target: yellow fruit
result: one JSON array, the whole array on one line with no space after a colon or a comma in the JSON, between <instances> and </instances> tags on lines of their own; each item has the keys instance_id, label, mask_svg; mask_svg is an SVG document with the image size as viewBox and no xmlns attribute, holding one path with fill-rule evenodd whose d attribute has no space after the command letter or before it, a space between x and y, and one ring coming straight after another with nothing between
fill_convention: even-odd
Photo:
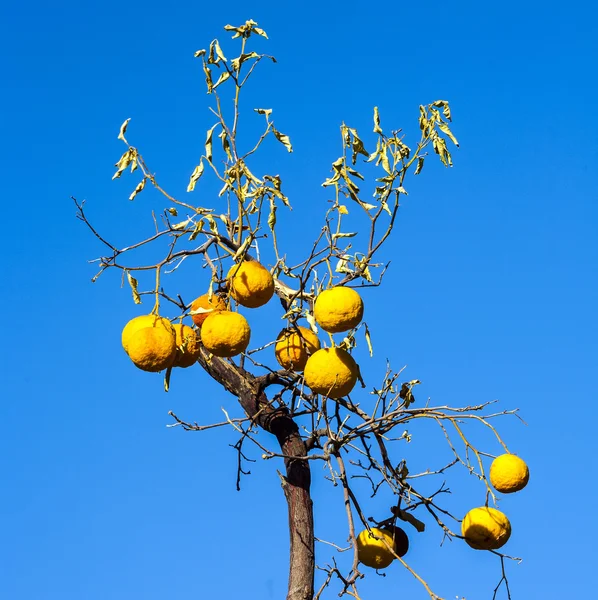
<instances>
[{"instance_id":1,"label":"yellow fruit","mask_svg":"<svg viewBox=\"0 0 598 600\"><path fill-rule=\"evenodd\" d=\"M320 349L320 342L316 334L309 329L299 326L297 328L283 329L278 336L275 346L275 355L278 362L283 368L298 371L303 371L310 354Z\"/></svg>"},{"instance_id":2,"label":"yellow fruit","mask_svg":"<svg viewBox=\"0 0 598 600\"><path fill-rule=\"evenodd\" d=\"M341 286L329 289L322 292L316 297L314 308L314 316L316 320L324 330L330 333L337 333L347 331L357 326L361 321L363 317L364 307L363 302L360 296L354 289Z\"/></svg>"},{"instance_id":3,"label":"yellow fruit","mask_svg":"<svg viewBox=\"0 0 598 600\"><path fill-rule=\"evenodd\" d=\"M529 470L527 464L520 458L512 454L503 454L494 459L491 465L490 472L490 482L497 491L505 493L511 493L519 491L527 485L529 478Z\"/></svg>"},{"instance_id":4,"label":"yellow fruit","mask_svg":"<svg viewBox=\"0 0 598 600\"><path fill-rule=\"evenodd\" d=\"M266 268L256 261L244 261L241 263L233 266L229 271L227 277L230 292L233 298L241 305L250 308L257 308L267 303L273 295L274 291L274 282L272 276Z\"/></svg>"},{"instance_id":5,"label":"yellow fruit","mask_svg":"<svg viewBox=\"0 0 598 600\"><path fill-rule=\"evenodd\" d=\"M152 372L157 372L171 366L174 360L176 353L176 349L175 336L169 331L162 327L145 327L137 331L129 337L127 346L129 356L135 365L142 370Z\"/></svg>"},{"instance_id":6,"label":"yellow fruit","mask_svg":"<svg viewBox=\"0 0 598 600\"><path fill-rule=\"evenodd\" d=\"M131 336L139 330L148 327L156 327L164 329L174 336L174 330L169 320L165 318L150 314L139 316L129 321L123 329L121 338L123 347L128 354L128 347Z\"/></svg>"},{"instance_id":7,"label":"yellow fruit","mask_svg":"<svg viewBox=\"0 0 598 600\"><path fill-rule=\"evenodd\" d=\"M213 293L210 301L209 294L204 294L193 301L191 305L191 311L195 311L199 309L203 309L209 311L192 315L192 320L198 327L202 326L204 321L211 312L225 310L227 309L226 302L220 297Z\"/></svg>"},{"instance_id":8,"label":"yellow fruit","mask_svg":"<svg viewBox=\"0 0 598 600\"><path fill-rule=\"evenodd\" d=\"M232 357L244 351L248 346L250 339L250 328L245 318L238 313L227 311L218 311L209 315L204 322L201 331L201 340L206 349L214 355L222 357Z\"/></svg>"},{"instance_id":9,"label":"yellow fruit","mask_svg":"<svg viewBox=\"0 0 598 600\"><path fill-rule=\"evenodd\" d=\"M361 532L357 538L357 548L359 561L365 565L376 569L388 567L395 558L389 547L393 549L393 540L392 533L388 531L372 527L371 532L366 529Z\"/></svg>"},{"instance_id":10,"label":"yellow fruit","mask_svg":"<svg viewBox=\"0 0 598 600\"><path fill-rule=\"evenodd\" d=\"M200 352L200 342L195 330L188 326L180 323L174 325L176 337L176 354L173 366L178 367L186 368L194 364L199 356Z\"/></svg>"},{"instance_id":11,"label":"yellow fruit","mask_svg":"<svg viewBox=\"0 0 598 600\"><path fill-rule=\"evenodd\" d=\"M357 380L358 366L350 354L341 348L335 347L318 350L308 358L304 371L305 383L313 392L328 396L333 399L345 396L351 392Z\"/></svg>"},{"instance_id":12,"label":"yellow fruit","mask_svg":"<svg viewBox=\"0 0 598 600\"><path fill-rule=\"evenodd\" d=\"M500 511L490 507L479 507L471 510L466 514L462 522L462 533L467 544L474 549L485 550L495 550L503 546L508 540L511 534L511 526L507 517Z\"/></svg>"}]
</instances>

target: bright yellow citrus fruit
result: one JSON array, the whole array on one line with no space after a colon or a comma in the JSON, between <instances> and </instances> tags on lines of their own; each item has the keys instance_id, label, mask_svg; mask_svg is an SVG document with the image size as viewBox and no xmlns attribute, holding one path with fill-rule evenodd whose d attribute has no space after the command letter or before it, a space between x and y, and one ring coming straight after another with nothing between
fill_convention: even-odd
<instances>
[{"instance_id":1,"label":"bright yellow citrus fruit","mask_svg":"<svg viewBox=\"0 0 598 600\"><path fill-rule=\"evenodd\" d=\"M272 298L274 291L274 283L273 278L268 270L256 261L246 261L232 266L227 275L227 278L230 292L233 298L241 305L250 308L256 308L265 304Z\"/></svg>"},{"instance_id":2,"label":"bright yellow citrus fruit","mask_svg":"<svg viewBox=\"0 0 598 600\"><path fill-rule=\"evenodd\" d=\"M320 293L315 300L314 311L314 316L316 320L324 330L330 333L337 333L347 331L357 326L363 318L364 308L363 302L360 296L354 289L342 286L331 288Z\"/></svg>"},{"instance_id":3,"label":"bright yellow citrus fruit","mask_svg":"<svg viewBox=\"0 0 598 600\"><path fill-rule=\"evenodd\" d=\"M169 320L165 318L150 314L136 317L128 322L123 329L121 338L123 347L128 354L128 347L131 336L139 330L148 327L156 327L164 329L174 336L174 330Z\"/></svg>"},{"instance_id":4,"label":"bright yellow citrus fruit","mask_svg":"<svg viewBox=\"0 0 598 600\"><path fill-rule=\"evenodd\" d=\"M358 372L358 366L350 354L341 348L336 347L318 350L308 358L304 371L305 383L313 392L327 396L333 399L345 396L351 392L357 380Z\"/></svg>"},{"instance_id":5,"label":"bright yellow citrus fruit","mask_svg":"<svg viewBox=\"0 0 598 600\"><path fill-rule=\"evenodd\" d=\"M163 327L146 327L138 330L128 338L128 343L127 348L129 357L137 367L145 371L154 372L160 371L172 365L176 354L176 350L175 335Z\"/></svg>"},{"instance_id":6,"label":"bright yellow citrus fruit","mask_svg":"<svg viewBox=\"0 0 598 600\"><path fill-rule=\"evenodd\" d=\"M489 507L484 506L470 510L465 516L462 522L462 533L467 544L474 549L485 550L496 550L503 546L508 540L511 534L511 526L507 517L499 510Z\"/></svg>"},{"instance_id":7,"label":"bright yellow citrus fruit","mask_svg":"<svg viewBox=\"0 0 598 600\"><path fill-rule=\"evenodd\" d=\"M237 355L246 349L250 340L250 328L245 318L238 313L229 311L218 311L209 315L204 322L201 331L201 340L206 349L216 356L223 357L231 357Z\"/></svg>"},{"instance_id":8,"label":"bright yellow citrus fruit","mask_svg":"<svg viewBox=\"0 0 598 600\"><path fill-rule=\"evenodd\" d=\"M176 354L173 366L178 367L186 368L194 364L199 356L200 352L200 342L195 330L188 326L180 323L174 324L174 328L176 336Z\"/></svg>"},{"instance_id":9,"label":"bright yellow citrus fruit","mask_svg":"<svg viewBox=\"0 0 598 600\"><path fill-rule=\"evenodd\" d=\"M493 460L490 469L490 482L497 491L505 493L511 493L519 491L525 487L529 480L529 470L527 465L522 459L515 455L507 453L499 456Z\"/></svg>"},{"instance_id":10,"label":"bright yellow citrus fruit","mask_svg":"<svg viewBox=\"0 0 598 600\"><path fill-rule=\"evenodd\" d=\"M372 527L371 532L366 529L361 532L357 537L357 546L358 558L361 563L367 566L378 569L387 567L391 564L395 557L389 547L392 548L394 543L392 533L382 529Z\"/></svg>"},{"instance_id":11,"label":"bright yellow citrus fruit","mask_svg":"<svg viewBox=\"0 0 598 600\"><path fill-rule=\"evenodd\" d=\"M198 327L202 326L204 321L211 312L224 310L228 309L226 303L220 296L213 294L210 300L209 294L204 294L193 301L191 305L191 311L202 309L206 311L191 315L193 321Z\"/></svg>"},{"instance_id":12,"label":"bright yellow citrus fruit","mask_svg":"<svg viewBox=\"0 0 598 600\"><path fill-rule=\"evenodd\" d=\"M285 369L297 371L303 371L310 355L320 349L320 342L316 334L304 327L300 326L295 328L283 329L279 334L275 346L275 355L278 362Z\"/></svg>"}]
</instances>

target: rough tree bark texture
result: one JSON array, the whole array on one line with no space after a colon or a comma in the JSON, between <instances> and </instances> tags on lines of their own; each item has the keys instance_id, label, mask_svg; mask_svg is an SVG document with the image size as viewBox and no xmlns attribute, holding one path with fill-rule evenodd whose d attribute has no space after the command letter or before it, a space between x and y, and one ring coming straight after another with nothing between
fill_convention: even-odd
<instances>
[{"instance_id":1,"label":"rough tree bark texture","mask_svg":"<svg viewBox=\"0 0 598 600\"><path fill-rule=\"evenodd\" d=\"M309 462L300 458L307 456L307 449L296 424L287 411L271 406L264 392L260 390L256 378L250 373L222 359L215 357L208 358L202 354L198 360L206 372L239 399L241 405L249 417L253 419L260 427L276 436L282 452L286 457L285 462L286 473L283 479L283 488L288 507L290 542L290 558L287 600L312 600L314 595L314 577L315 565L313 512L310 491L311 478Z\"/></svg>"}]
</instances>

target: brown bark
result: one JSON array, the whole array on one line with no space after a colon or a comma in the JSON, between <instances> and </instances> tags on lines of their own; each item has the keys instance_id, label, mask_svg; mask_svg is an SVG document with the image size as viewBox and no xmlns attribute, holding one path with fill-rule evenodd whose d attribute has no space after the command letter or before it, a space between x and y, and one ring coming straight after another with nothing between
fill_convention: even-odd
<instances>
[{"instance_id":1,"label":"brown bark","mask_svg":"<svg viewBox=\"0 0 598 600\"><path fill-rule=\"evenodd\" d=\"M282 479L282 485L288 507L290 546L290 558L287 600L312 600L314 595L314 574L315 568L314 535L312 501L310 495L311 476L309 462L301 457L307 457L307 449L296 424L286 409L276 408L270 405L265 394L259 387L258 380L250 373L223 359L201 355L198 361L209 375L237 397L246 414L265 430L275 435L285 458L284 461L286 472Z\"/></svg>"}]
</instances>

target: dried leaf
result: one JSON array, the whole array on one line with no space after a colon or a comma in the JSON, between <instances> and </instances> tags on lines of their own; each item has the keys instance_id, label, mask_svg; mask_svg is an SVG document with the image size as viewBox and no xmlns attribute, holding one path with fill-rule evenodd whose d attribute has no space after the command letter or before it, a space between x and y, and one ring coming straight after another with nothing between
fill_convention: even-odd
<instances>
[{"instance_id":1,"label":"dried leaf","mask_svg":"<svg viewBox=\"0 0 598 600\"><path fill-rule=\"evenodd\" d=\"M187 192L191 192L195 189L195 185L202 175L204 171L204 166L203 159L202 157L198 166L196 166L192 174L187 188Z\"/></svg>"},{"instance_id":2,"label":"dried leaf","mask_svg":"<svg viewBox=\"0 0 598 600\"><path fill-rule=\"evenodd\" d=\"M338 212L341 214L345 215L349 214L349 212L345 205L339 205L337 208Z\"/></svg>"},{"instance_id":3,"label":"dried leaf","mask_svg":"<svg viewBox=\"0 0 598 600\"><path fill-rule=\"evenodd\" d=\"M200 49L202 50L199 50L194 53L194 57L201 57L205 55L206 54L206 50L204 49Z\"/></svg>"},{"instance_id":4,"label":"dried leaf","mask_svg":"<svg viewBox=\"0 0 598 600\"><path fill-rule=\"evenodd\" d=\"M338 260L335 270L335 272L342 273L353 273L354 271L349 267L349 263L347 259L346 258L342 258Z\"/></svg>"},{"instance_id":5,"label":"dried leaf","mask_svg":"<svg viewBox=\"0 0 598 600\"><path fill-rule=\"evenodd\" d=\"M376 165L382 163L383 168L390 176L391 170L387 153L388 148L387 144L383 144L378 156L378 160L376 161Z\"/></svg>"},{"instance_id":6,"label":"dried leaf","mask_svg":"<svg viewBox=\"0 0 598 600\"><path fill-rule=\"evenodd\" d=\"M259 114L265 114L267 121L272 112L272 109L269 109L257 108L253 110Z\"/></svg>"},{"instance_id":7,"label":"dried leaf","mask_svg":"<svg viewBox=\"0 0 598 600\"><path fill-rule=\"evenodd\" d=\"M245 238L245 239L241 245L235 253L232 259L236 262L245 256L252 242L252 237L250 236Z\"/></svg>"},{"instance_id":8,"label":"dried leaf","mask_svg":"<svg viewBox=\"0 0 598 600\"><path fill-rule=\"evenodd\" d=\"M218 194L218 197L220 197L228 190L233 189L233 184L234 182L229 178L221 189Z\"/></svg>"},{"instance_id":9,"label":"dried leaf","mask_svg":"<svg viewBox=\"0 0 598 600\"><path fill-rule=\"evenodd\" d=\"M369 153L365 149L364 145L361 139L359 138L357 130L352 128L347 128L347 131L350 132L353 138L351 145L352 151L352 164L355 165L356 163L356 158L358 154L362 154L367 158L369 157Z\"/></svg>"},{"instance_id":10,"label":"dried leaf","mask_svg":"<svg viewBox=\"0 0 598 600\"><path fill-rule=\"evenodd\" d=\"M112 178L113 180L120 177L122 173L131 163L134 157L133 149L129 148L121 157L115 165L118 169Z\"/></svg>"},{"instance_id":11,"label":"dried leaf","mask_svg":"<svg viewBox=\"0 0 598 600\"><path fill-rule=\"evenodd\" d=\"M217 39L216 39L211 42L210 46L208 58L207 60L208 64L213 64L217 65L220 61L226 63L226 58L222 52Z\"/></svg>"},{"instance_id":12,"label":"dried leaf","mask_svg":"<svg viewBox=\"0 0 598 600\"><path fill-rule=\"evenodd\" d=\"M425 107L421 104L419 108L420 110L419 124L421 131L425 134L428 127L428 123L427 114Z\"/></svg>"},{"instance_id":13,"label":"dried leaf","mask_svg":"<svg viewBox=\"0 0 598 600\"><path fill-rule=\"evenodd\" d=\"M231 60L231 66L234 71L238 72L244 62L252 58L259 58L259 54L253 51L249 53L243 53L238 57Z\"/></svg>"},{"instance_id":14,"label":"dried leaf","mask_svg":"<svg viewBox=\"0 0 598 600\"><path fill-rule=\"evenodd\" d=\"M412 380L406 383L403 383L401 389L399 393L399 397L404 400L404 408L408 408L411 404L415 402L415 399L412 392L413 387L422 383L418 380Z\"/></svg>"},{"instance_id":15,"label":"dried leaf","mask_svg":"<svg viewBox=\"0 0 598 600\"><path fill-rule=\"evenodd\" d=\"M211 94L213 89L212 75L210 70L207 65L207 64L204 58L202 64L206 80L207 92L209 94Z\"/></svg>"},{"instance_id":16,"label":"dried leaf","mask_svg":"<svg viewBox=\"0 0 598 600\"><path fill-rule=\"evenodd\" d=\"M422 156L419 156L417 160L417 165L415 170L414 175L418 175L421 171L424 165L424 160L426 159Z\"/></svg>"},{"instance_id":17,"label":"dried leaf","mask_svg":"<svg viewBox=\"0 0 598 600\"><path fill-rule=\"evenodd\" d=\"M212 141L213 133L215 129L219 123L218 123L211 127L207 132L205 146L205 156L208 161L212 163Z\"/></svg>"},{"instance_id":18,"label":"dried leaf","mask_svg":"<svg viewBox=\"0 0 598 600\"><path fill-rule=\"evenodd\" d=\"M361 201L358 203L367 211L371 210L376 208L376 206L372 204Z\"/></svg>"},{"instance_id":19,"label":"dried leaf","mask_svg":"<svg viewBox=\"0 0 598 600\"><path fill-rule=\"evenodd\" d=\"M379 113L377 105L375 108L374 106L374 127L373 132L381 135L384 133L383 132L380 126L380 118Z\"/></svg>"},{"instance_id":20,"label":"dried leaf","mask_svg":"<svg viewBox=\"0 0 598 600\"><path fill-rule=\"evenodd\" d=\"M229 161L232 161L232 156L230 148L230 143L225 129L221 129L223 130L218 135L221 139L223 149L226 154Z\"/></svg>"},{"instance_id":21,"label":"dried leaf","mask_svg":"<svg viewBox=\"0 0 598 600\"><path fill-rule=\"evenodd\" d=\"M455 144L455 146L459 147L459 144L457 140L446 123L440 121L437 125L438 129L440 129L443 133L447 135L451 141Z\"/></svg>"},{"instance_id":22,"label":"dried leaf","mask_svg":"<svg viewBox=\"0 0 598 600\"><path fill-rule=\"evenodd\" d=\"M186 229L189 224L193 223L192 218L188 218L184 220L171 226L171 229L175 231L180 231Z\"/></svg>"},{"instance_id":23,"label":"dried leaf","mask_svg":"<svg viewBox=\"0 0 598 600\"><path fill-rule=\"evenodd\" d=\"M211 215L206 215L205 218L207 219L209 226L210 230L216 235L218 235L218 229L217 224L213 216Z\"/></svg>"},{"instance_id":24,"label":"dried leaf","mask_svg":"<svg viewBox=\"0 0 598 600\"><path fill-rule=\"evenodd\" d=\"M190 242L196 239L199 234L199 233L203 231L203 221L200 220L200 221L196 223L195 227L189 238Z\"/></svg>"},{"instance_id":25,"label":"dried leaf","mask_svg":"<svg viewBox=\"0 0 598 600\"><path fill-rule=\"evenodd\" d=\"M236 34L232 36L232 39L234 39L241 36L241 34L240 27L236 27L231 25L225 25L224 28L225 31L234 31L235 33Z\"/></svg>"},{"instance_id":26,"label":"dried leaf","mask_svg":"<svg viewBox=\"0 0 598 600\"><path fill-rule=\"evenodd\" d=\"M332 239L334 240L344 238L351 238L356 236L358 232L352 232L350 233L336 233L332 235Z\"/></svg>"},{"instance_id":27,"label":"dried leaf","mask_svg":"<svg viewBox=\"0 0 598 600\"><path fill-rule=\"evenodd\" d=\"M172 369L174 367L170 366L172 367L168 367L165 373L164 382L164 391L168 393L170 386L170 381Z\"/></svg>"},{"instance_id":28,"label":"dried leaf","mask_svg":"<svg viewBox=\"0 0 598 600\"><path fill-rule=\"evenodd\" d=\"M132 201L136 196L139 193L144 189L146 181L146 180L145 176L141 181L136 187L135 189L129 197L129 200Z\"/></svg>"},{"instance_id":29,"label":"dried leaf","mask_svg":"<svg viewBox=\"0 0 598 600\"><path fill-rule=\"evenodd\" d=\"M370 333L367 324L364 323L365 327L365 338L368 346L370 357L374 356L373 355L373 347L372 345Z\"/></svg>"},{"instance_id":30,"label":"dried leaf","mask_svg":"<svg viewBox=\"0 0 598 600\"><path fill-rule=\"evenodd\" d=\"M131 288L134 302L136 304L141 304L141 300L140 296L138 292L138 281L132 276L128 270L126 272L128 282Z\"/></svg>"},{"instance_id":31,"label":"dried leaf","mask_svg":"<svg viewBox=\"0 0 598 600\"><path fill-rule=\"evenodd\" d=\"M227 25L223 28L227 31L234 31L235 33L232 37L232 39L243 36L245 38L250 37L251 33L254 32L262 36L267 38L265 31L261 29L256 27L257 23L250 19L243 25L236 27L229 25Z\"/></svg>"},{"instance_id":32,"label":"dried leaf","mask_svg":"<svg viewBox=\"0 0 598 600\"><path fill-rule=\"evenodd\" d=\"M352 175L362 180L365 180L363 175L356 170L348 166L346 166L346 171Z\"/></svg>"},{"instance_id":33,"label":"dried leaf","mask_svg":"<svg viewBox=\"0 0 598 600\"><path fill-rule=\"evenodd\" d=\"M227 60L222 51L219 44L218 40L214 40L214 46L218 57L221 61L226 62Z\"/></svg>"},{"instance_id":34,"label":"dried leaf","mask_svg":"<svg viewBox=\"0 0 598 600\"><path fill-rule=\"evenodd\" d=\"M269 214L267 223L271 231L274 232L274 228L276 224L276 215L277 207L275 203L275 199L274 197L270 197L270 212Z\"/></svg>"},{"instance_id":35,"label":"dried leaf","mask_svg":"<svg viewBox=\"0 0 598 600\"><path fill-rule=\"evenodd\" d=\"M127 144L128 144L127 140L125 139L124 135L127 129L129 121L132 119L128 118L121 124L120 131L117 139L121 140Z\"/></svg>"},{"instance_id":36,"label":"dried leaf","mask_svg":"<svg viewBox=\"0 0 598 600\"><path fill-rule=\"evenodd\" d=\"M280 142L287 148L288 152L292 152L293 151L289 136L284 134L280 132L273 126L272 125L272 130L275 136L279 142Z\"/></svg>"},{"instance_id":37,"label":"dried leaf","mask_svg":"<svg viewBox=\"0 0 598 600\"><path fill-rule=\"evenodd\" d=\"M444 117L450 122L452 120L451 116L451 112L448 101L439 100L432 103L432 106L442 108Z\"/></svg>"},{"instance_id":38,"label":"dried leaf","mask_svg":"<svg viewBox=\"0 0 598 600\"><path fill-rule=\"evenodd\" d=\"M215 89L221 84L225 81L230 78L230 72L226 71L225 70L220 76L214 85L213 83L212 90Z\"/></svg>"},{"instance_id":39,"label":"dried leaf","mask_svg":"<svg viewBox=\"0 0 598 600\"><path fill-rule=\"evenodd\" d=\"M275 191L280 192L282 183L279 175L264 175L264 180L270 182L272 185L273 191ZM277 197L281 197L278 195L277 193Z\"/></svg>"}]
</instances>

